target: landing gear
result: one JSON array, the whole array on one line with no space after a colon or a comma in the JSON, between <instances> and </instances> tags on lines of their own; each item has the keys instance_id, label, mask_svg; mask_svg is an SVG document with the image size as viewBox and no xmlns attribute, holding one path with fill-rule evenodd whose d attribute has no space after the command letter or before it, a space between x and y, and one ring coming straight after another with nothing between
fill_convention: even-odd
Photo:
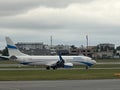
<instances>
[{"instance_id":1,"label":"landing gear","mask_svg":"<svg viewBox=\"0 0 120 90\"><path fill-rule=\"evenodd\" d=\"M52 70L56 70L58 68L55 66L50 67L54 69Z\"/></svg>"},{"instance_id":2,"label":"landing gear","mask_svg":"<svg viewBox=\"0 0 120 90\"><path fill-rule=\"evenodd\" d=\"M51 67L54 71L55 70L58 68L55 66L50 66L52 67L48 66L47 65L46 70L50 70Z\"/></svg>"},{"instance_id":3,"label":"landing gear","mask_svg":"<svg viewBox=\"0 0 120 90\"><path fill-rule=\"evenodd\" d=\"M48 66L47 65L46 70L50 70L50 66Z\"/></svg>"},{"instance_id":4,"label":"landing gear","mask_svg":"<svg viewBox=\"0 0 120 90\"><path fill-rule=\"evenodd\" d=\"M86 66L86 70L89 69L89 66Z\"/></svg>"}]
</instances>

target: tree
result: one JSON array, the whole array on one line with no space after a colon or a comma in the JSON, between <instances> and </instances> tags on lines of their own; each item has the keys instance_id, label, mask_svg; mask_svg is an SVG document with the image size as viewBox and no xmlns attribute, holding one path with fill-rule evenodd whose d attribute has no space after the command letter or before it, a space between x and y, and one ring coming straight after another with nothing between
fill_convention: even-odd
<instances>
[{"instance_id":1,"label":"tree","mask_svg":"<svg viewBox=\"0 0 120 90\"><path fill-rule=\"evenodd\" d=\"M6 48L2 50L2 55L5 56L9 56L7 46Z\"/></svg>"}]
</instances>

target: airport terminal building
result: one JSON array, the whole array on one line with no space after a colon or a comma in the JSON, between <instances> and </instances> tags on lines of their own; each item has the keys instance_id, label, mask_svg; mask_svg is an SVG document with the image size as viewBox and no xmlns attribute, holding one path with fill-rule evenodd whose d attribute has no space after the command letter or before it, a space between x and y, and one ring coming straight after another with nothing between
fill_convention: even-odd
<instances>
[{"instance_id":1,"label":"airport terminal building","mask_svg":"<svg viewBox=\"0 0 120 90\"><path fill-rule=\"evenodd\" d=\"M51 45L44 45L46 44L39 42L41 43L31 42L19 42L21 43L17 43L16 45L20 51L26 54L31 55L58 55L59 51L60 53L61 51L62 55L83 55L88 56L94 58L113 58L114 54L115 46L114 44L105 43L99 44L96 46L90 46L87 48L83 47L85 48L81 47L83 48L78 47L80 48L74 46L73 44L73 46L67 45L53 45L51 48Z\"/></svg>"},{"instance_id":2,"label":"airport terminal building","mask_svg":"<svg viewBox=\"0 0 120 90\"><path fill-rule=\"evenodd\" d=\"M45 46L43 43L37 43L31 42L33 43L29 42L23 42L25 43L21 42L19 43L16 44L16 45L20 51L26 54L31 55L49 55L50 53L49 47L48 49L46 44Z\"/></svg>"}]
</instances>

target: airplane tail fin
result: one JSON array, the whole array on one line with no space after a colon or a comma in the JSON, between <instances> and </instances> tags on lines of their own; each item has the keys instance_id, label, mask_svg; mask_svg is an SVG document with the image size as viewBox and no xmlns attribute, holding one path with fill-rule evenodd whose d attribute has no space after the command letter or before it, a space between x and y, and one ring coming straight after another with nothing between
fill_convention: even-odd
<instances>
[{"instance_id":1,"label":"airplane tail fin","mask_svg":"<svg viewBox=\"0 0 120 90\"><path fill-rule=\"evenodd\" d=\"M59 58L61 62L65 63L65 61L62 57L61 53L59 53Z\"/></svg>"},{"instance_id":2,"label":"airplane tail fin","mask_svg":"<svg viewBox=\"0 0 120 90\"><path fill-rule=\"evenodd\" d=\"M8 50L9 56L25 56L27 55L19 51L15 44L13 42L9 37L6 37L6 41Z\"/></svg>"}]
</instances>

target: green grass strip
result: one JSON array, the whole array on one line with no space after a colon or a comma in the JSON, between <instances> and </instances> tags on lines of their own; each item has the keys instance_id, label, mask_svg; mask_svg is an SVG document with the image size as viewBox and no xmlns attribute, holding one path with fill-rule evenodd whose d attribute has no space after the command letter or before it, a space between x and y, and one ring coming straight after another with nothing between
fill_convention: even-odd
<instances>
[{"instance_id":1,"label":"green grass strip","mask_svg":"<svg viewBox=\"0 0 120 90\"><path fill-rule=\"evenodd\" d=\"M113 74L118 73L120 73L120 70L119 69L103 70L75 70L77 69L73 70L68 70L68 69L66 70L10 70L0 71L0 81L22 81L20 80L24 81L29 80L27 81L32 80L84 80L99 79L120 79L120 76L116 76Z\"/></svg>"}]
</instances>

